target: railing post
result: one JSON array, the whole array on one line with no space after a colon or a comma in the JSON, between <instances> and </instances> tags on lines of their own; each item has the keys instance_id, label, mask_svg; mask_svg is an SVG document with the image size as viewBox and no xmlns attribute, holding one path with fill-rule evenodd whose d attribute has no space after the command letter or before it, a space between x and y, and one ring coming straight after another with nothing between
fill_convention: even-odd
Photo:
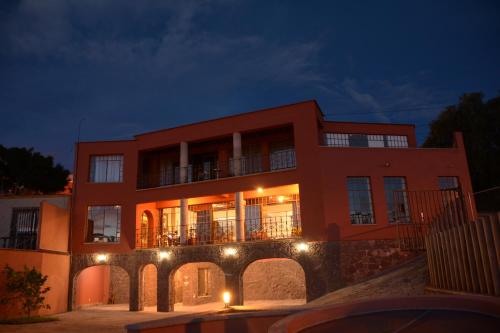
<instances>
[{"instance_id":1,"label":"railing post","mask_svg":"<svg viewBox=\"0 0 500 333\"><path fill-rule=\"evenodd\" d=\"M179 171L180 179L180 183L186 183L188 178L188 149L188 143L184 141L180 143L180 161L179 165L180 167Z\"/></svg>"},{"instance_id":2,"label":"railing post","mask_svg":"<svg viewBox=\"0 0 500 333\"><path fill-rule=\"evenodd\" d=\"M241 136L241 134L237 132L236 132L234 133L233 134L233 170L234 176L240 176L242 173L242 163L241 159L242 155Z\"/></svg>"},{"instance_id":3,"label":"railing post","mask_svg":"<svg viewBox=\"0 0 500 333\"><path fill-rule=\"evenodd\" d=\"M245 240L245 201L243 197L243 192L236 192L235 195L235 201L236 219L235 223L236 223L235 229L236 233L236 239L239 243L240 242Z\"/></svg>"},{"instance_id":4,"label":"railing post","mask_svg":"<svg viewBox=\"0 0 500 333\"><path fill-rule=\"evenodd\" d=\"M180 242L184 246L187 242L188 222L189 221L188 214L189 214L188 207L188 199L180 199L180 232L179 230Z\"/></svg>"}]
</instances>

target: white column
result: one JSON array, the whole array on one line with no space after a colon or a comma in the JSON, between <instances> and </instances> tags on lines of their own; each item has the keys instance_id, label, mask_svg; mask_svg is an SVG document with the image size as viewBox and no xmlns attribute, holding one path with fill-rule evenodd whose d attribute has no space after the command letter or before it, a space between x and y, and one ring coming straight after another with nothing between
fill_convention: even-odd
<instances>
[{"instance_id":1,"label":"white column","mask_svg":"<svg viewBox=\"0 0 500 333\"><path fill-rule=\"evenodd\" d=\"M242 161L241 159L242 155L241 138L241 134L237 132L233 133L233 161L234 175L239 177L242 173Z\"/></svg>"},{"instance_id":2,"label":"white column","mask_svg":"<svg viewBox=\"0 0 500 333\"><path fill-rule=\"evenodd\" d=\"M187 142L181 142L180 145L180 161L179 165L180 165L179 171L180 179L180 183L186 183L188 179L188 146Z\"/></svg>"},{"instance_id":3,"label":"white column","mask_svg":"<svg viewBox=\"0 0 500 333\"><path fill-rule=\"evenodd\" d=\"M188 224L189 220L188 203L188 199L180 199L180 241L182 245L186 244L188 235Z\"/></svg>"},{"instance_id":4,"label":"white column","mask_svg":"<svg viewBox=\"0 0 500 333\"><path fill-rule=\"evenodd\" d=\"M235 204L236 218L235 225L236 241L244 241L245 239L245 201L243 197L243 192L236 192L235 195Z\"/></svg>"}]
</instances>

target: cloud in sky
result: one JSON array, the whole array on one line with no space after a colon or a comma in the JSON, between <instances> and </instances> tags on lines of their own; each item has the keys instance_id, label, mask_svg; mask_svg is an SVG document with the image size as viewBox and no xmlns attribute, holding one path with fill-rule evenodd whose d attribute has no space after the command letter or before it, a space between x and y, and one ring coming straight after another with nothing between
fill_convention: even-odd
<instances>
[{"instance_id":1,"label":"cloud in sky","mask_svg":"<svg viewBox=\"0 0 500 333\"><path fill-rule=\"evenodd\" d=\"M479 8L478 25L458 26L455 21L473 18L474 8L452 6L453 18L442 17L428 6L368 4L364 6L334 3L314 6L304 2L288 3L273 0L263 3L240 0L165 1L105 0L14 0L0 2L0 102L1 108L0 143L10 146L32 146L71 167L73 156L72 149L80 119L84 118L81 136L83 140L124 139L141 132L308 99L317 99L323 110L330 114L373 112L367 117L336 117L343 120L423 122L429 120L440 108L405 114L393 114L387 110L421 105L438 104L445 105L456 100L460 94L482 84L490 86L499 80L491 64L500 58L496 49L487 49L481 62L474 62L477 53L484 49L483 41L474 36L492 37L499 28L494 11ZM475 53L458 52L450 59L450 51L467 44ZM462 63L474 64L474 76L465 71L472 69ZM428 36L439 37L438 45ZM432 50L431 58L421 50ZM446 35L441 32L444 25L449 29ZM395 28L400 17L404 22ZM430 23L421 27L422 20ZM388 15L393 19L383 20Z\"/></svg>"}]
</instances>

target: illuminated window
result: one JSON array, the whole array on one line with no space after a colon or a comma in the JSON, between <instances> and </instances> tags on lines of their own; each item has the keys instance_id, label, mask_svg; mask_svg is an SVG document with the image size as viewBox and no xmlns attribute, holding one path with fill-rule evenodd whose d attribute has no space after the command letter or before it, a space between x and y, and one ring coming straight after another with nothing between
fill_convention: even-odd
<instances>
[{"instance_id":1,"label":"illuminated window","mask_svg":"<svg viewBox=\"0 0 500 333\"><path fill-rule=\"evenodd\" d=\"M121 210L121 206L115 205L117 206L92 206L88 207L87 235L86 240L88 242L119 242L120 238Z\"/></svg>"},{"instance_id":2,"label":"illuminated window","mask_svg":"<svg viewBox=\"0 0 500 333\"><path fill-rule=\"evenodd\" d=\"M351 224L374 224L374 220L371 195L370 181L368 177L348 177L347 180L349 200L350 216Z\"/></svg>"},{"instance_id":3,"label":"illuminated window","mask_svg":"<svg viewBox=\"0 0 500 333\"><path fill-rule=\"evenodd\" d=\"M106 183L123 182L123 155L107 155L105 156L91 156L90 163L90 182L97 183Z\"/></svg>"}]
</instances>

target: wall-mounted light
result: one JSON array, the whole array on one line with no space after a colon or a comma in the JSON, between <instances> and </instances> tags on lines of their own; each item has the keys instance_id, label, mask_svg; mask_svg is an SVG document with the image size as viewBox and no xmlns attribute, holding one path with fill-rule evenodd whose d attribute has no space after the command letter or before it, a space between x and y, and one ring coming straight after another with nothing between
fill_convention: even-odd
<instances>
[{"instance_id":1,"label":"wall-mounted light","mask_svg":"<svg viewBox=\"0 0 500 333\"><path fill-rule=\"evenodd\" d=\"M284 196L278 196L278 201L279 203L283 203L284 201Z\"/></svg>"},{"instance_id":2,"label":"wall-mounted light","mask_svg":"<svg viewBox=\"0 0 500 333\"><path fill-rule=\"evenodd\" d=\"M97 254L95 258L98 263L103 263L108 261L108 255L106 254Z\"/></svg>"},{"instance_id":3,"label":"wall-mounted light","mask_svg":"<svg viewBox=\"0 0 500 333\"><path fill-rule=\"evenodd\" d=\"M308 252L309 248L309 245L308 244L304 242L301 242L297 244L296 243L296 247L297 251L302 252Z\"/></svg>"},{"instance_id":4,"label":"wall-mounted light","mask_svg":"<svg viewBox=\"0 0 500 333\"><path fill-rule=\"evenodd\" d=\"M258 187L257 190L258 193L261 194L262 194L264 190L263 189L262 187Z\"/></svg>"},{"instance_id":5,"label":"wall-mounted light","mask_svg":"<svg viewBox=\"0 0 500 333\"><path fill-rule=\"evenodd\" d=\"M230 292L226 291L224 291L223 294L223 300L225 307L225 308L229 308L230 300L231 300L231 296Z\"/></svg>"},{"instance_id":6,"label":"wall-mounted light","mask_svg":"<svg viewBox=\"0 0 500 333\"><path fill-rule=\"evenodd\" d=\"M167 260L171 258L172 254L171 252L167 251L160 251L159 254L159 258L160 262L162 260Z\"/></svg>"},{"instance_id":7,"label":"wall-mounted light","mask_svg":"<svg viewBox=\"0 0 500 333\"><path fill-rule=\"evenodd\" d=\"M234 257L236 256L238 252L236 248L232 247L227 247L225 248L224 249L224 256L229 257Z\"/></svg>"}]
</instances>

